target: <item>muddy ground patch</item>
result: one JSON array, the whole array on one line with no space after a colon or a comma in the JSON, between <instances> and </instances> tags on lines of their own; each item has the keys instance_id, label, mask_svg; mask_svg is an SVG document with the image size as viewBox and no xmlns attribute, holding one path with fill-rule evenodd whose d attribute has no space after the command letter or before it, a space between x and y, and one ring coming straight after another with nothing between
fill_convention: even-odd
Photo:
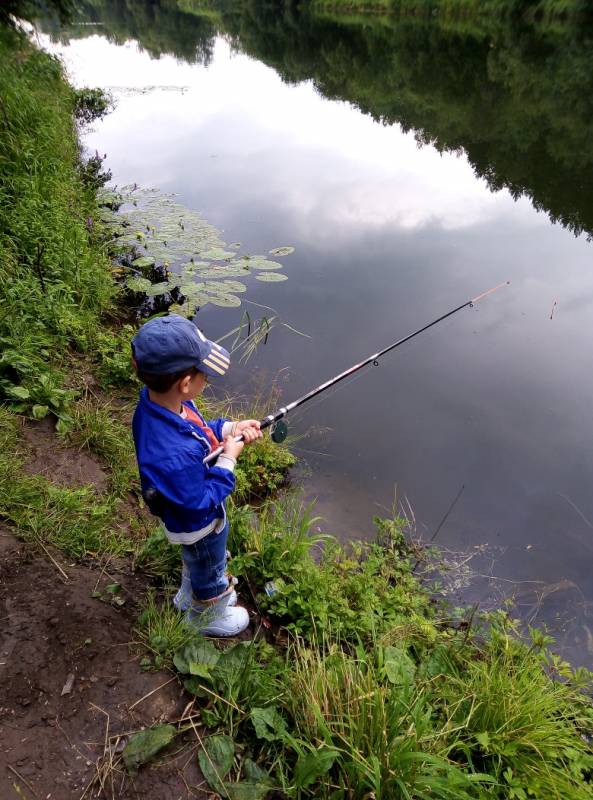
<instances>
[{"instance_id":1,"label":"muddy ground patch","mask_svg":"<svg viewBox=\"0 0 593 800\"><path fill-rule=\"evenodd\" d=\"M57 552L50 553L69 578L65 579L48 555L14 537L6 528L0 530L0 797L54 800L79 800L96 774L96 765L103 755L107 728L110 735L136 730L163 720L172 721L181 717L188 698L168 672L142 672L139 666L140 655L131 648L138 611L137 600L146 592L145 580L134 574L71 563ZM166 759L142 769L133 781L122 772L114 773L114 787L98 793L96 784L84 796L172 800L208 796L196 763L196 747L190 739L175 753L168 752ZM121 585L125 604L118 608L91 595L117 580ZM139 704L135 702L157 689Z\"/></svg>"}]
</instances>

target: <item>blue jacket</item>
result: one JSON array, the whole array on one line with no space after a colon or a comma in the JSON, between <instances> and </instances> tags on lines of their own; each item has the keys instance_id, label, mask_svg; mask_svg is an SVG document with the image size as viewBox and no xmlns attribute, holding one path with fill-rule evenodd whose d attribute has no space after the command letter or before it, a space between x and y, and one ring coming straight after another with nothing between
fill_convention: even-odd
<instances>
[{"instance_id":1,"label":"blue jacket","mask_svg":"<svg viewBox=\"0 0 593 800\"><path fill-rule=\"evenodd\" d=\"M167 529L173 533L199 531L218 518L225 518L224 501L236 486L233 471L215 466L207 466L202 463L204 458L211 450L210 444L199 426L150 400L148 390L144 387L134 414L132 426L141 483L143 492L152 487L161 494L163 511L160 515ZM218 439L222 441L222 427L226 420L220 419L206 422ZM195 411L194 403L185 403Z\"/></svg>"}]
</instances>

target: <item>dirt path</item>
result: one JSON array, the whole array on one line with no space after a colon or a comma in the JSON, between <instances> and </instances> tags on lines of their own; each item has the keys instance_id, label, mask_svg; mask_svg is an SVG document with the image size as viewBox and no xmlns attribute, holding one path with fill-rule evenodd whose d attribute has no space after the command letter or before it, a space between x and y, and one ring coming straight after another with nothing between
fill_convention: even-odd
<instances>
[{"instance_id":1,"label":"dirt path","mask_svg":"<svg viewBox=\"0 0 593 800\"><path fill-rule=\"evenodd\" d=\"M137 614L134 598L141 596L144 588L139 577L118 573L115 579L122 585L127 603L120 609L92 597L94 590L114 581L98 570L68 563L59 553L52 553L69 577L68 583L46 554L17 540L5 529L0 529L0 796L4 800L79 800L96 772L95 764L103 753L107 722L110 734L134 730L158 721L179 719L188 698L174 680L131 709L135 702L170 679L169 673L142 672L129 647ZM189 797L206 798L192 742L176 758L169 753L165 763L143 768L133 781L120 772L115 775L115 789L97 794L96 786L86 797L144 798L148 800L178 800ZM63 694L63 690L71 681L71 691Z\"/></svg>"}]
</instances>

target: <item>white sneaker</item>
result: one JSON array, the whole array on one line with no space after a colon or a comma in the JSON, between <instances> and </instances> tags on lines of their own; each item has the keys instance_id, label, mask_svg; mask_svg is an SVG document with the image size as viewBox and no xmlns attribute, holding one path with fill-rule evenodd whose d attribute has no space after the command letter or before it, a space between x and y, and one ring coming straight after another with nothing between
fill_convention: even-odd
<instances>
[{"instance_id":1,"label":"white sneaker","mask_svg":"<svg viewBox=\"0 0 593 800\"><path fill-rule=\"evenodd\" d=\"M203 604L193 600L185 614L185 620L202 635L216 637L232 637L237 635L247 628L249 624L249 614L245 608L238 606L231 606L230 603L234 589L209 602Z\"/></svg>"},{"instance_id":2,"label":"white sneaker","mask_svg":"<svg viewBox=\"0 0 593 800\"><path fill-rule=\"evenodd\" d=\"M182 578L180 587L173 599L174 606L181 612L187 611L192 601L192 593L189 569L183 563L182 570ZM238 599L236 590L233 588L228 604L231 607L236 605ZM230 583L233 587L237 585L238 579L234 576L228 576Z\"/></svg>"}]
</instances>

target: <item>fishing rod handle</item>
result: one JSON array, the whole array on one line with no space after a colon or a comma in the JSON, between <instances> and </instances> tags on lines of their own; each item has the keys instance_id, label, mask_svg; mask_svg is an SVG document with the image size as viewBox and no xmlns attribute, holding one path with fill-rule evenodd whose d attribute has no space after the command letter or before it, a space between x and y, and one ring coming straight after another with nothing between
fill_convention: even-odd
<instances>
[{"instance_id":1,"label":"fishing rod handle","mask_svg":"<svg viewBox=\"0 0 593 800\"><path fill-rule=\"evenodd\" d=\"M207 456L203 460L203 464L207 465L216 460L224 451L224 447L220 446L214 450ZM276 420L276 416L279 420L280 416L276 415L271 415L260 421L260 431L272 425ZM234 442L240 442L244 440L243 433L234 437ZM284 414L280 415L284 417Z\"/></svg>"}]
</instances>

